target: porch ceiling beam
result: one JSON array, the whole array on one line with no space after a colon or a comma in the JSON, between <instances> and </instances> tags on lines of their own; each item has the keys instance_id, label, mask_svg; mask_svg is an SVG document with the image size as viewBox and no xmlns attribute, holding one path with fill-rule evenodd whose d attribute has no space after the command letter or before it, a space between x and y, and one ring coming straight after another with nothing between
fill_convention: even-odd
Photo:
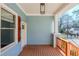
<instances>
[{"instance_id":1,"label":"porch ceiling beam","mask_svg":"<svg viewBox=\"0 0 79 59\"><path fill-rule=\"evenodd\" d=\"M53 14L55 15L56 14L68 5L70 4L68 3L64 4L62 4Z\"/></svg>"}]
</instances>

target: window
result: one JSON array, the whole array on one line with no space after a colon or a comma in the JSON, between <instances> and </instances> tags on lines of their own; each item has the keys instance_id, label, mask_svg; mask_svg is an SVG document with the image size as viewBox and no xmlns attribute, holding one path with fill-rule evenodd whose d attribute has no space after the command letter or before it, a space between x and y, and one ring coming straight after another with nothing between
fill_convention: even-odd
<instances>
[{"instance_id":1,"label":"window","mask_svg":"<svg viewBox=\"0 0 79 59\"><path fill-rule=\"evenodd\" d=\"M79 38L79 5L76 6L70 10L68 11L60 17L59 24L59 31L62 35L62 37L67 38L73 39L74 38Z\"/></svg>"},{"instance_id":2,"label":"window","mask_svg":"<svg viewBox=\"0 0 79 59\"><path fill-rule=\"evenodd\" d=\"M15 15L14 15L8 11L3 8L1 8L1 26L0 30L1 34L1 48L2 48L14 42L15 40Z\"/></svg>"}]
</instances>

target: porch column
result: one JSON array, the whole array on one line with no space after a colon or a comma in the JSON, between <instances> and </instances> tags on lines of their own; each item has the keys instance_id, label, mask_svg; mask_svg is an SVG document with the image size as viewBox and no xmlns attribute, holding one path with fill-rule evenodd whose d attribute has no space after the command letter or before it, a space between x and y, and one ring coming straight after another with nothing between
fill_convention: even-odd
<instances>
[{"instance_id":1,"label":"porch column","mask_svg":"<svg viewBox=\"0 0 79 59\"><path fill-rule=\"evenodd\" d=\"M54 19L54 41L53 46L55 49L56 45L56 39L58 31L58 18L55 14Z\"/></svg>"}]
</instances>

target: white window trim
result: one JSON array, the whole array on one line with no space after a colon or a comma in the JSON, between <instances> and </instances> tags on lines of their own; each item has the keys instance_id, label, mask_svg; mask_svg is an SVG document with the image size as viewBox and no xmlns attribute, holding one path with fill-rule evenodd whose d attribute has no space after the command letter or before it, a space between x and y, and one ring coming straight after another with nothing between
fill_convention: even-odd
<instances>
[{"instance_id":1,"label":"white window trim","mask_svg":"<svg viewBox=\"0 0 79 59\"><path fill-rule=\"evenodd\" d=\"M5 53L8 50L10 49L18 43L18 40L17 40L18 38L17 35L18 35L18 23L17 22L19 21L17 19L18 19L17 17L19 16L17 14L16 12L13 11L12 9L5 5L5 4L2 4L0 5L0 13L1 13L1 8L4 8L6 10L10 12L16 16L15 22L16 22L15 25L17 25L15 26L15 41L12 43L0 49L1 53ZM1 16L0 16L0 19L1 19ZM1 22L1 20L0 21ZM1 24L0 24L1 25ZM1 27L1 26L0 26ZM0 34L1 34L1 33Z\"/></svg>"},{"instance_id":2,"label":"white window trim","mask_svg":"<svg viewBox=\"0 0 79 59\"><path fill-rule=\"evenodd\" d=\"M1 31L0 33L0 46L1 44ZM0 29L1 27L1 15L0 17ZM0 16L1 14L1 3L0 5ZM0 47L0 56L1 54L1 45Z\"/></svg>"}]
</instances>

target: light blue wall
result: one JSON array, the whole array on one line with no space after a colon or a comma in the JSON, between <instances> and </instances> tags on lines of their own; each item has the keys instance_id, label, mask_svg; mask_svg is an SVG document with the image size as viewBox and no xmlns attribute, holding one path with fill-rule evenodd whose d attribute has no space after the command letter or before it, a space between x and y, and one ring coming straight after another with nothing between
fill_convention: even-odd
<instances>
[{"instance_id":1,"label":"light blue wall","mask_svg":"<svg viewBox=\"0 0 79 59\"><path fill-rule=\"evenodd\" d=\"M27 36L28 44L33 45L46 44L50 44L51 42L50 35L52 32L52 24L53 16L28 16L26 17L27 21Z\"/></svg>"},{"instance_id":2,"label":"light blue wall","mask_svg":"<svg viewBox=\"0 0 79 59\"><path fill-rule=\"evenodd\" d=\"M21 43L22 42L18 43L10 49L5 52L3 52L2 51L1 56L15 56L19 55L22 50L21 47Z\"/></svg>"},{"instance_id":3,"label":"light blue wall","mask_svg":"<svg viewBox=\"0 0 79 59\"><path fill-rule=\"evenodd\" d=\"M23 12L17 5L18 4L12 3L6 3L6 5L12 9L20 16L21 16L21 20L26 21L26 16Z\"/></svg>"},{"instance_id":4,"label":"light blue wall","mask_svg":"<svg viewBox=\"0 0 79 59\"><path fill-rule=\"evenodd\" d=\"M5 56L3 55L7 56L5 55L10 56L14 56L18 55L21 51L21 42L18 43L13 47L4 53L3 54L3 51L1 55ZM12 3L13 4L10 3L8 4L6 4L6 5L16 12L20 17L21 15L21 20L27 21L26 20L26 16L20 9L17 5Z\"/></svg>"}]
</instances>

